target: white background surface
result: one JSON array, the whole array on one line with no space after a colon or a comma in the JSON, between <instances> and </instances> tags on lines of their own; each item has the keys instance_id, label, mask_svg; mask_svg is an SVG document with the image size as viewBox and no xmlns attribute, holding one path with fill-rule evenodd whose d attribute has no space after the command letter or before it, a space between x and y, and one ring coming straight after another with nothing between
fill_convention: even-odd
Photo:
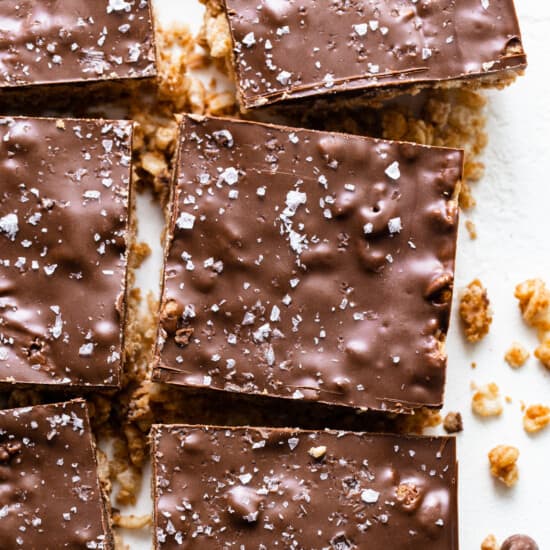
<instances>
[{"instance_id":1,"label":"white background surface","mask_svg":"<svg viewBox=\"0 0 550 550\"><path fill-rule=\"evenodd\" d=\"M538 276L550 283L550 3L546 0L516 0L529 66L526 76L504 91L491 92L488 113L489 144L483 158L487 174L474 190L477 206L462 216L457 262L455 304L448 344L449 361L445 411L461 411L466 429L458 437L460 468L460 541L462 550L477 550L486 534L494 533L500 541L513 533L524 532L534 537L542 550L550 550L550 428L534 436L524 433L520 402L550 404L550 374L533 356L520 370L513 370L503 360L504 353L514 340L521 342L532 352L537 344L536 334L522 323L513 293L515 285L525 279ZM478 276L488 289L495 319L489 334L480 344L465 344L458 324L456 303L458 291ZM471 381L478 383L497 382L503 394L513 398L499 418L481 420L470 413ZM504 443L514 445L520 449L520 481L509 490L489 475L487 453L492 447ZM154 250L153 257L146 264L141 286L156 287L160 260L160 214L152 208L147 198L142 198L140 205L142 238L148 240ZM202 17L202 9L197 0L157 0L153 3L164 22L180 18L197 30ZM136 533L124 534L132 550L150 549L150 536ZM149 484L146 478L138 508L139 514L150 511ZM477 240L471 241L464 228L466 218L474 219L478 232ZM473 360L478 364L474 371L470 365Z\"/></svg>"}]
</instances>

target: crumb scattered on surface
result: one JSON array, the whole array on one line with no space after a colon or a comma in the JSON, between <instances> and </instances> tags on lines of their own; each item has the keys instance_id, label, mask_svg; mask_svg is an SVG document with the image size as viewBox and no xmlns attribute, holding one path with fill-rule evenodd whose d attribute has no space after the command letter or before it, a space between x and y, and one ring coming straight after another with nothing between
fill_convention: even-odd
<instances>
[{"instance_id":1,"label":"crumb scattered on surface","mask_svg":"<svg viewBox=\"0 0 550 550\"><path fill-rule=\"evenodd\" d=\"M128 529L141 529L146 527L152 524L152 519L151 514L147 514L138 516L133 514L129 515L122 515L118 512L114 512L112 515L113 526Z\"/></svg>"},{"instance_id":2,"label":"crumb scattered on surface","mask_svg":"<svg viewBox=\"0 0 550 550\"><path fill-rule=\"evenodd\" d=\"M543 280L538 278L527 280L517 285L515 291L515 296L519 301L519 305L524 321L530 326L536 329L540 344L535 350L534 355L547 369L550 369L550 291Z\"/></svg>"},{"instance_id":3,"label":"crumb scattered on surface","mask_svg":"<svg viewBox=\"0 0 550 550\"><path fill-rule=\"evenodd\" d=\"M468 341L474 343L479 341L488 333L492 320L492 315L490 311L490 304L486 290L479 279L474 279L464 290L460 299L459 312L463 325L465 336Z\"/></svg>"},{"instance_id":4,"label":"crumb scattered on surface","mask_svg":"<svg viewBox=\"0 0 550 550\"><path fill-rule=\"evenodd\" d=\"M550 370L550 331L543 335L540 339L540 344L535 350L534 355L546 368Z\"/></svg>"},{"instance_id":5,"label":"crumb scattered on surface","mask_svg":"<svg viewBox=\"0 0 550 550\"><path fill-rule=\"evenodd\" d=\"M480 387L475 387L476 391L472 397L472 411L479 416L484 417L497 416L501 415L503 411L503 407L498 385L494 383L490 383Z\"/></svg>"},{"instance_id":6,"label":"crumb scattered on surface","mask_svg":"<svg viewBox=\"0 0 550 550\"><path fill-rule=\"evenodd\" d=\"M490 534L482 541L481 546L481 550L499 550L499 546L498 546L496 537L492 534Z\"/></svg>"},{"instance_id":7,"label":"crumb scattered on surface","mask_svg":"<svg viewBox=\"0 0 550 550\"><path fill-rule=\"evenodd\" d=\"M443 427L447 433L457 433L463 431L463 421L460 412L450 412L446 414L443 423Z\"/></svg>"},{"instance_id":8,"label":"crumb scattered on surface","mask_svg":"<svg viewBox=\"0 0 550 550\"><path fill-rule=\"evenodd\" d=\"M515 289L515 296L519 301L519 306L525 322L530 326L544 332L550 331L550 291L546 286L543 280L537 278L527 280L517 285Z\"/></svg>"},{"instance_id":9,"label":"crumb scattered on surface","mask_svg":"<svg viewBox=\"0 0 550 550\"><path fill-rule=\"evenodd\" d=\"M523 418L523 425L526 432L531 433L535 433L547 427L550 423L550 407L539 404L537 404L526 407Z\"/></svg>"},{"instance_id":10,"label":"crumb scattered on surface","mask_svg":"<svg viewBox=\"0 0 550 550\"><path fill-rule=\"evenodd\" d=\"M515 447L507 445L498 445L488 453L491 474L503 483L508 487L511 487L516 484L519 476L519 471L517 465L517 461L519 457L519 450Z\"/></svg>"},{"instance_id":11,"label":"crumb scattered on surface","mask_svg":"<svg viewBox=\"0 0 550 550\"><path fill-rule=\"evenodd\" d=\"M477 235L478 236L476 227L475 223L471 220L466 220L465 225L466 228L468 232L470 239L474 240L477 239Z\"/></svg>"},{"instance_id":12,"label":"crumb scattered on surface","mask_svg":"<svg viewBox=\"0 0 550 550\"><path fill-rule=\"evenodd\" d=\"M515 341L507 351L504 357L506 362L513 368L518 368L524 365L529 357L529 352L524 346Z\"/></svg>"}]
</instances>

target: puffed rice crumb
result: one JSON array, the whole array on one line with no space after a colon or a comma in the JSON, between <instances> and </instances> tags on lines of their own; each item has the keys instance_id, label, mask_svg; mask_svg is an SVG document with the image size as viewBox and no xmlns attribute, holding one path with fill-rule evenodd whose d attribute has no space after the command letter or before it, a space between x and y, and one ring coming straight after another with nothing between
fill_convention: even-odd
<instances>
[{"instance_id":1,"label":"puffed rice crumb","mask_svg":"<svg viewBox=\"0 0 550 550\"><path fill-rule=\"evenodd\" d=\"M499 550L499 546L497 542L496 537L492 534L490 534L482 541L481 546L481 550Z\"/></svg>"},{"instance_id":2,"label":"puffed rice crumb","mask_svg":"<svg viewBox=\"0 0 550 550\"><path fill-rule=\"evenodd\" d=\"M138 516L133 514L127 515L122 515L118 512L114 512L112 515L112 520L114 526L126 529L141 529L148 526L152 524L152 519L151 514L147 514Z\"/></svg>"},{"instance_id":3,"label":"puffed rice crumb","mask_svg":"<svg viewBox=\"0 0 550 550\"><path fill-rule=\"evenodd\" d=\"M503 483L508 487L512 487L518 481L519 473L517 465L517 461L519 457L519 450L515 447L507 445L498 445L488 453L491 474Z\"/></svg>"},{"instance_id":4,"label":"puffed rice crumb","mask_svg":"<svg viewBox=\"0 0 550 550\"><path fill-rule=\"evenodd\" d=\"M459 313L463 323L464 333L468 341L473 343L479 341L488 333L492 320L492 316L490 310L490 304L486 290L479 279L474 279L464 290L460 300Z\"/></svg>"},{"instance_id":5,"label":"puffed rice crumb","mask_svg":"<svg viewBox=\"0 0 550 550\"><path fill-rule=\"evenodd\" d=\"M550 424L550 407L539 404L535 404L527 407L525 410L523 420L523 425L526 432L531 433L535 433L543 429Z\"/></svg>"},{"instance_id":6,"label":"puffed rice crumb","mask_svg":"<svg viewBox=\"0 0 550 550\"><path fill-rule=\"evenodd\" d=\"M519 301L519 306L525 322L530 326L544 332L550 331L550 291L546 286L543 280L537 278L527 280L517 285L515 289L515 296Z\"/></svg>"},{"instance_id":7,"label":"puffed rice crumb","mask_svg":"<svg viewBox=\"0 0 550 550\"><path fill-rule=\"evenodd\" d=\"M550 331L540 337L541 342L539 346L535 350L534 354L537 359L548 369L550 369Z\"/></svg>"},{"instance_id":8,"label":"puffed rice crumb","mask_svg":"<svg viewBox=\"0 0 550 550\"><path fill-rule=\"evenodd\" d=\"M524 346L515 341L507 351L504 357L505 361L513 368L518 368L524 365L530 355L528 351Z\"/></svg>"},{"instance_id":9,"label":"puffed rice crumb","mask_svg":"<svg viewBox=\"0 0 550 550\"><path fill-rule=\"evenodd\" d=\"M503 411L503 407L498 385L494 383L490 383L480 387L473 387L476 391L472 397L472 409L474 413L481 417L500 416Z\"/></svg>"},{"instance_id":10,"label":"puffed rice crumb","mask_svg":"<svg viewBox=\"0 0 550 550\"><path fill-rule=\"evenodd\" d=\"M527 280L517 285L515 291L515 296L519 301L519 306L526 323L537 330L540 345L535 349L534 356L548 369L550 369L550 291L544 282L539 278Z\"/></svg>"}]
</instances>

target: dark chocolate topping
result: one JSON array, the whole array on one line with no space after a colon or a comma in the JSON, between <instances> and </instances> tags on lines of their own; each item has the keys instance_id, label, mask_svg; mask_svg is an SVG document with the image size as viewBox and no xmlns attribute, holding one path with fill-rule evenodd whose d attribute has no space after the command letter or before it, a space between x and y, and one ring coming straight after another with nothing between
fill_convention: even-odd
<instances>
[{"instance_id":1,"label":"dark chocolate topping","mask_svg":"<svg viewBox=\"0 0 550 550\"><path fill-rule=\"evenodd\" d=\"M440 406L442 399L446 358L439 344L448 327L457 227L457 207L452 197L462 172L461 151L381 141L361 137L278 127L222 119L185 117L182 125L162 299L156 380L187 386L309 400L366 408L399 410L426 405Z\"/></svg>"},{"instance_id":2,"label":"dark chocolate topping","mask_svg":"<svg viewBox=\"0 0 550 550\"><path fill-rule=\"evenodd\" d=\"M501 550L539 550L539 547L535 541L530 537L526 535L520 534L516 534L518 535L513 535L506 539L501 546Z\"/></svg>"},{"instance_id":3,"label":"dark chocolate topping","mask_svg":"<svg viewBox=\"0 0 550 550\"><path fill-rule=\"evenodd\" d=\"M105 121L10 118L0 121L0 382L69 386L115 387L119 384L122 349L121 319L124 315L123 295L126 270L126 237L131 145L131 124L123 121Z\"/></svg>"},{"instance_id":4,"label":"dark chocolate topping","mask_svg":"<svg viewBox=\"0 0 550 550\"><path fill-rule=\"evenodd\" d=\"M80 399L71 402L0 411L0 547L4 550L30 550L89 549L108 550L112 547L106 512L98 480L96 457L85 402Z\"/></svg>"},{"instance_id":5,"label":"dark chocolate topping","mask_svg":"<svg viewBox=\"0 0 550 550\"><path fill-rule=\"evenodd\" d=\"M1 0L0 5L0 89L33 85L105 80L130 79L155 76L156 72L153 28L150 5L147 0L15 0Z\"/></svg>"},{"instance_id":6,"label":"dark chocolate topping","mask_svg":"<svg viewBox=\"0 0 550 550\"><path fill-rule=\"evenodd\" d=\"M521 47L520 31L512 0L373 0L303 0L224 0L230 25L234 49L234 62L241 105L248 108L284 100L348 91L426 83L431 84L449 80L497 76L504 71L521 70L526 66L526 58Z\"/></svg>"},{"instance_id":7,"label":"dark chocolate topping","mask_svg":"<svg viewBox=\"0 0 550 550\"><path fill-rule=\"evenodd\" d=\"M160 425L152 427L155 515L154 523L156 548L160 550L196 548L215 549L229 548L335 550L369 549L414 550L458 550L457 524L455 440L451 438L418 438L388 435L373 435L345 432L310 432L287 430L240 428L216 428Z\"/></svg>"}]
</instances>

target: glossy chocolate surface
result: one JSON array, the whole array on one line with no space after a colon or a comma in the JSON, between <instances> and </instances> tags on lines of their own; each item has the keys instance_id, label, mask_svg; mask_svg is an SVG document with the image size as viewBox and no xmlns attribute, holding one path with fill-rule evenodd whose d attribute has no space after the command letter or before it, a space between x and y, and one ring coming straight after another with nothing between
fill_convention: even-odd
<instances>
[{"instance_id":1,"label":"glossy chocolate surface","mask_svg":"<svg viewBox=\"0 0 550 550\"><path fill-rule=\"evenodd\" d=\"M458 550L457 519L457 476L454 438L418 438L389 435L374 435L345 432L311 432L287 430L240 428L217 428L158 425L152 431L155 518L154 522L156 549L163 550L196 548L213 549L280 549L337 550L367 549L376 550Z\"/></svg>"},{"instance_id":2,"label":"glossy chocolate surface","mask_svg":"<svg viewBox=\"0 0 550 550\"><path fill-rule=\"evenodd\" d=\"M453 195L462 170L462 151L432 148L347 135L286 128L213 118L185 117L182 122L164 279L155 379L172 384L383 410L400 410L442 403L446 358L439 344L448 327L457 229L457 210Z\"/></svg>"},{"instance_id":3,"label":"glossy chocolate surface","mask_svg":"<svg viewBox=\"0 0 550 550\"><path fill-rule=\"evenodd\" d=\"M154 76L156 72L153 24L148 0L1 0L0 5L0 91L4 89L45 84L79 83L102 80L140 79Z\"/></svg>"},{"instance_id":4,"label":"glossy chocolate surface","mask_svg":"<svg viewBox=\"0 0 550 550\"><path fill-rule=\"evenodd\" d=\"M132 123L122 121L53 119L3 118L0 124L0 383L89 387L115 387L119 385L123 344L124 292L126 273L126 255Z\"/></svg>"},{"instance_id":5,"label":"glossy chocolate surface","mask_svg":"<svg viewBox=\"0 0 550 550\"><path fill-rule=\"evenodd\" d=\"M286 100L350 91L367 91L382 87L396 87L417 84L435 84L444 81L498 76L508 71L519 71L526 67L526 58L521 47L520 31L512 0L382 0L336 0L223 0L230 26L234 52L233 58L241 107L249 108Z\"/></svg>"},{"instance_id":6,"label":"glossy chocolate surface","mask_svg":"<svg viewBox=\"0 0 550 550\"><path fill-rule=\"evenodd\" d=\"M85 401L80 400L69 402L0 411L0 547L4 550L32 550L87 549L108 550L112 548L110 529L98 479L96 458Z\"/></svg>"}]
</instances>

